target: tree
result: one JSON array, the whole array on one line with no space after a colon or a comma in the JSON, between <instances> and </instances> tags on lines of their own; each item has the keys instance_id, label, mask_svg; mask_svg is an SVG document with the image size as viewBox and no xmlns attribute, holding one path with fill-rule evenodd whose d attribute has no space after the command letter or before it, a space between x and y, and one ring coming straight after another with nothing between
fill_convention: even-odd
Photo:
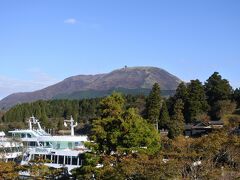
<instances>
[{"instance_id":1,"label":"tree","mask_svg":"<svg viewBox=\"0 0 240 180\"><path fill-rule=\"evenodd\" d=\"M185 120L188 114L187 109L186 105L187 107L188 94L188 90L187 85L183 82L181 82L178 86L176 90L176 92L174 96L169 98L167 101L170 116L171 115L173 115L173 112L174 106L177 100L181 99L184 105L183 114L184 114L184 118Z\"/></svg>"},{"instance_id":2,"label":"tree","mask_svg":"<svg viewBox=\"0 0 240 180\"><path fill-rule=\"evenodd\" d=\"M184 130L184 117L182 112L184 107L183 108L183 103L181 99L179 99L175 102L177 103L174 105L173 113L173 117L172 115L171 120L169 126L169 136L170 138L174 138L182 134Z\"/></svg>"},{"instance_id":3,"label":"tree","mask_svg":"<svg viewBox=\"0 0 240 180\"><path fill-rule=\"evenodd\" d=\"M12 162L1 162L0 160L0 180L9 180L16 179L20 176L19 175L18 173L21 168L16 163Z\"/></svg>"},{"instance_id":4,"label":"tree","mask_svg":"<svg viewBox=\"0 0 240 180\"><path fill-rule=\"evenodd\" d=\"M82 166L74 172L74 176L78 178L86 179L90 179L94 176L97 179L101 179L103 173L102 169L95 168L98 163L104 164L104 168L108 171L115 168L121 162L123 158L134 153L140 153L153 154L160 150L160 137L159 133L155 130L153 126L140 116L134 108L125 109L125 103L124 99L121 94L117 93L113 93L112 95L105 98L100 102L100 117L93 121L92 126L92 130L91 139L95 142L86 144L90 149L91 147L91 152L85 153L83 158L84 162ZM110 172L104 175L108 174L108 177L112 179L114 176L110 175Z\"/></svg>"},{"instance_id":5,"label":"tree","mask_svg":"<svg viewBox=\"0 0 240 180\"><path fill-rule=\"evenodd\" d=\"M147 151L151 153L154 152L158 151L160 147L160 136L156 130L150 125L137 113L135 109L131 108L127 110L126 110L122 117L123 119L123 123L121 124L120 129L122 131L121 140L119 141L120 149L123 149L124 151L134 149L139 151L142 147L147 148Z\"/></svg>"},{"instance_id":6,"label":"tree","mask_svg":"<svg viewBox=\"0 0 240 180\"><path fill-rule=\"evenodd\" d=\"M159 128L168 129L169 124L170 122L170 118L168 110L166 103L166 101L163 101L163 102L160 114L159 121Z\"/></svg>"},{"instance_id":7,"label":"tree","mask_svg":"<svg viewBox=\"0 0 240 180\"><path fill-rule=\"evenodd\" d=\"M184 82L181 82L178 86L176 90L176 92L174 96L175 99L180 99L184 102L182 103L186 102L186 101L188 97L188 91L187 87Z\"/></svg>"},{"instance_id":8,"label":"tree","mask_svg":"<svg viewBox=\"0 0 240 180\"><path fill-rule=\"evenodd\" d=\"M208 103L211 107L209 114L213 120L214 119L218 116L217 115L218 111L215 110L217 109L216 107L218 102L221 101L226 100L230 100L232 95L232 88L229 83L228 80L224 79L222 79L221 74L220 76L218 72L214 72L214 74L209 77L205 84L205 90L207 98Z\"/></svg>"},{"instance_id":9,"label":"tree","mask_svg":"<svg viewBox=\"0 0 240 180\"><path fill-rule=\"evenodd\" d=\"M157 124L155 123L158 122L159 117L160 113L161 103L160 87L159 84L155 83L153 86L151 91L148 97L147 102L147 118L149 122L149 123L153 124Z\"/></svg>"},{"instance_id":10,"label":"tree","mask_svg":"<svg viewBox=\"0 0 240 180\"><path fill-rule=\"evenodd\" d=\"M236 101L238 109L240 106L240 88L236 88L233 95L233 99Z\"/></svg>"},{"instance_id":11,"label":"tree","mask_svg":"<svg viewBox=\"0 0 240 180\"><path fill-rule=\"evenodd\" d=\"M215 119L219 120L219 119L223 118L224 115L231 114L235 111L236 107L236 103L234 102L229 101L231 100L223 100L221 101L216 102L212 108L212 109L211 113L212 112L211 116Z\"/></svg>"},{"instance_id":12,"label":"tree","mask_svg":"<svg viewBox=\"0 0 240 180\"><path fill-rule=\"evenodd\" d=\"M218 72L214 72L209 78L206 82L205 85L205 89L208 102L211 106L218 101L223 100L229 100L231 97L232 92L232 88L230 85L228 80L224 79L222 79L221 74L220 76Z\"/></svg>"},{"instance_id":13,"label":"tree","mask_svg":"<svg viewBox=\"0 0 240 180\"><path fill-rule=\"evenodd\" d=\"M65 129L64 124L64 120L60 119L59 121L58 119L57 128L58 131L61 130Z\"/></svg>"},{"instance_id":14,"label":"tree","mask_svg":"<svg viewBox=\"0 0 240 180\"><path fill-rule=\"evenodd\" d=\"M105 98L100 102L100 107L101 117L104 118L108 117L111 118L116 118L120 116L123 112L123 108L125 101L122 95L119 93L114 92L112 95Z\"/></svg>"},{"instance_id":15,"label":"tree","mask_svg":"<svg viewBox=\"0 0 240 180\"><path fill-rule=\"evenodd\" d=\"M150 125L137 113L135 109L131 108L125 111L123 107L124 103L124 98L118 93L113 93L112 95L102 100L101 105L101 118L94 120L93 123L92 135L91 137L98 145L97 151L100 153L108 154L108 155L112 152L123 151L125 152L131 149L140 149L143 147L147 147L149 151L153 150L160 147L159 144L159 135L155 129Z\"/></svg>"},{"instance_id":16,"label":"tree","mask_svg":"<svg viewBox=\"0 0 240 180\"><path fill-rule=\"evenodd\" d=\"M185 115L186 121L187 123L191 123L197 120L196 117L203 113L207 112L208 108L208 104L206 100L206 97L204 89L201 82L197 79L198 80L191 80L190 84L187 86L188 96L186 99L185 110Z\"/></svg>"}]
</instances>

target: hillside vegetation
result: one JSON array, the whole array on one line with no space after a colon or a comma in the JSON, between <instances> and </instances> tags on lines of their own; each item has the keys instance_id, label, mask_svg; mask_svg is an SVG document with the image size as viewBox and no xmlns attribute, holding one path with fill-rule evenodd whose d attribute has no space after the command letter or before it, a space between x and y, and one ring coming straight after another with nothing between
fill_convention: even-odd
<instances>
[{"instance_id":1,"label":"hillside vegetation","mask_svg":"<svg viewBox=\"0 0 240 180\"><path fill-rule=\"evenodd\" d=\"M124 93L136 94L141 93L145 93L146 89L150 90L153 84L156 83L160 84L162 90L176 90L177 87L181 80L175 76L162 69L154 67L126 67L121 69L115 70L109 73L104 74L90 75L81 75L70 77L58 83L40 90L32 92L20 93L15 93L6 97L0 101L0 108L6 109L20 103L29 102L33 102L39 100L50 100L56 98L69 98L71 99L76 97L78 98L93 98L102 96L109 95L109 91L120 90Z\"/></svg>"},{"instance_id":2,"label":"hillside vegetation","mask_svg":"<svg viewBox=\"0 0 240 180\"><path fill-rule=\"evenodd\" d=\"M61 118L69 118L72 114L76 120L83 123L88 126L87 133L91 141L85 144L92 151L82 154L83 162L82 166L72 171L74 178L79 179L116 179L239 179L240 175L239 171L240 165L240 135L234 132L239 129L240 89L233 90L228 81L222 78L218 73L214 73L203 85L199 80L193 80L187 84L181 83L178 87L174 96L166 99L161 96L161 89L159 84L155 83L147 97L143 96L135 96L131 95L127 96L115 92L111 95L103 98L84 100L64 100L40 101L18 105L8 111L2 118L2 123L12 127L16 126L19 121L22 125L26 116L32 113L40 118L41 121L45 126L63 130ZM210 120L220 120L225 120L225 124L223 128L215 129L204 136L195 138L191 137L187 138L183 136L184 127L185 123L207 122ZM3 164L2 167L9 167L9 173L17 176L15 164ZM163 128L168 130L168 136L161 136L158 129ZM34 171L41 172L43 167L36 167Z\"/></svg>"}]
</instances>

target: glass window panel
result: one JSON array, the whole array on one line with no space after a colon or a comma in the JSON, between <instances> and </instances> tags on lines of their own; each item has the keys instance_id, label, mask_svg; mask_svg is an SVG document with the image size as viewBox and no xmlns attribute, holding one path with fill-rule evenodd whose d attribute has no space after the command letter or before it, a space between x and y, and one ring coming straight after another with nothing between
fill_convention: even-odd
<instances>
[{"instance_id":1,"label":"glass window panel","mask_svg":"<svg viewBox=\"0 0 240 180\"><path fill-rule=\"evenodd\" d=\"M68 156L68 164L71 165L71 156Z\"/></svg>"},{"instance_id":2,"label":"glass window panel","mask_svg":"<svg viewBox=\"0 0 240 180\"><path fill-rule=\"evenodd\" d=\"M65 156L65 163L63 164L67 164L67 162L68 156Z\"/></svg>"},{"instance_id":3,"label":"glass window panel","mask_svg":"<svg viewBox=\"0 0 240 180\"><path fill-rule=\"evenodd\" d=\"M57 162L58 156L56 155L54 155L54 163L57 164Z\"/></svg>"},{"instance_id":4,"label":"glass window panel","mask_svg":"<svg viewBox=\"0 0 240 180\"><path fill-rule=\"evenodd\" d=\"M71 163L71 156L65 156L65 164L66 164L70 165Z\"/></svg>"},{"instance_id":5,"label":"glass window panel","mask_svg":"<svg viewBox=\"0 0 240 180\"><path fill-rule=\"evenodd\" d=\"M77 165L78 159L78 157L74 156L72 156L72 165Z\"/></svg>"},{"instance_id":6,"label":"glass window panel","mask_svg":"<svg viewBox=\"0 0 240 180\"><path fill-rule=\"evenodd\" d=\"M58 164L64 164L64 156L59 156L59 159Z\"/></svg>"}]
</instances>

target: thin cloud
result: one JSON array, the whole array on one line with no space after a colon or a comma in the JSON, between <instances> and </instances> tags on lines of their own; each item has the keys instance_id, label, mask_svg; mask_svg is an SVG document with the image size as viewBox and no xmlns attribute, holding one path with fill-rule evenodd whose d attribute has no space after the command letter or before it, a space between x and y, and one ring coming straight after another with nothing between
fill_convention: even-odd
<instances>
[{"instance_id":1,"label":"thin cloud","mask_svg":"<svg viewBox=\"0 0 240 180\"><path fill-rule=\"evenodd\" d=\"M65 20L64 21L65 24L69 24L73 25L79 22L74 18L70 18Z\"/></svg>"},{"instance_id":2,"label":"thin cloud","mask_svg":"<svg viewBox=\"0 0 240 180\"><path fill-rule=\"evenodd\" d=\"M0 99L4 98L5 97L10 94L20 92L28 92L38 90L46 87L50 85L54 84L60 80L58 80L52 77L38 69L31 69L26 71L29 73L29 77L31 77L31 79L26 80L22 80L8 77L0 75Z\"/></svg>"}]
</instances>

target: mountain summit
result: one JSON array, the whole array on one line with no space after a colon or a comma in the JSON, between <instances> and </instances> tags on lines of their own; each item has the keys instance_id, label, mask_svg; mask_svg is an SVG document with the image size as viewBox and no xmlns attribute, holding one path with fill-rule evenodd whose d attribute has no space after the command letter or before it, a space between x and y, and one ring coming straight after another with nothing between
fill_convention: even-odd
<instances>
[{"instance_id":1,"label":"mountain summit","mask_svg":"<svg viewBox=\"0 0 240 180\"><path fill-rule=\"evenodd\" d=\"M11 94L0 101L0 108L7 108L20 103L28 102L32 102L38 100L46 100L53 99L62 95L69 95L73 93L80 92L94 91L96 92L100 91L104 91L122 88L130 90L137 89L151 89L154 83L159 83L162 90L175 90L181 81L180 79L164 70L156 67L124 67L124 68L112 71L112 72L104 74L90 75L79 75L70 77L56 84L40 90L32 92L18 93Z\"/></svg>"}]
</instances>

